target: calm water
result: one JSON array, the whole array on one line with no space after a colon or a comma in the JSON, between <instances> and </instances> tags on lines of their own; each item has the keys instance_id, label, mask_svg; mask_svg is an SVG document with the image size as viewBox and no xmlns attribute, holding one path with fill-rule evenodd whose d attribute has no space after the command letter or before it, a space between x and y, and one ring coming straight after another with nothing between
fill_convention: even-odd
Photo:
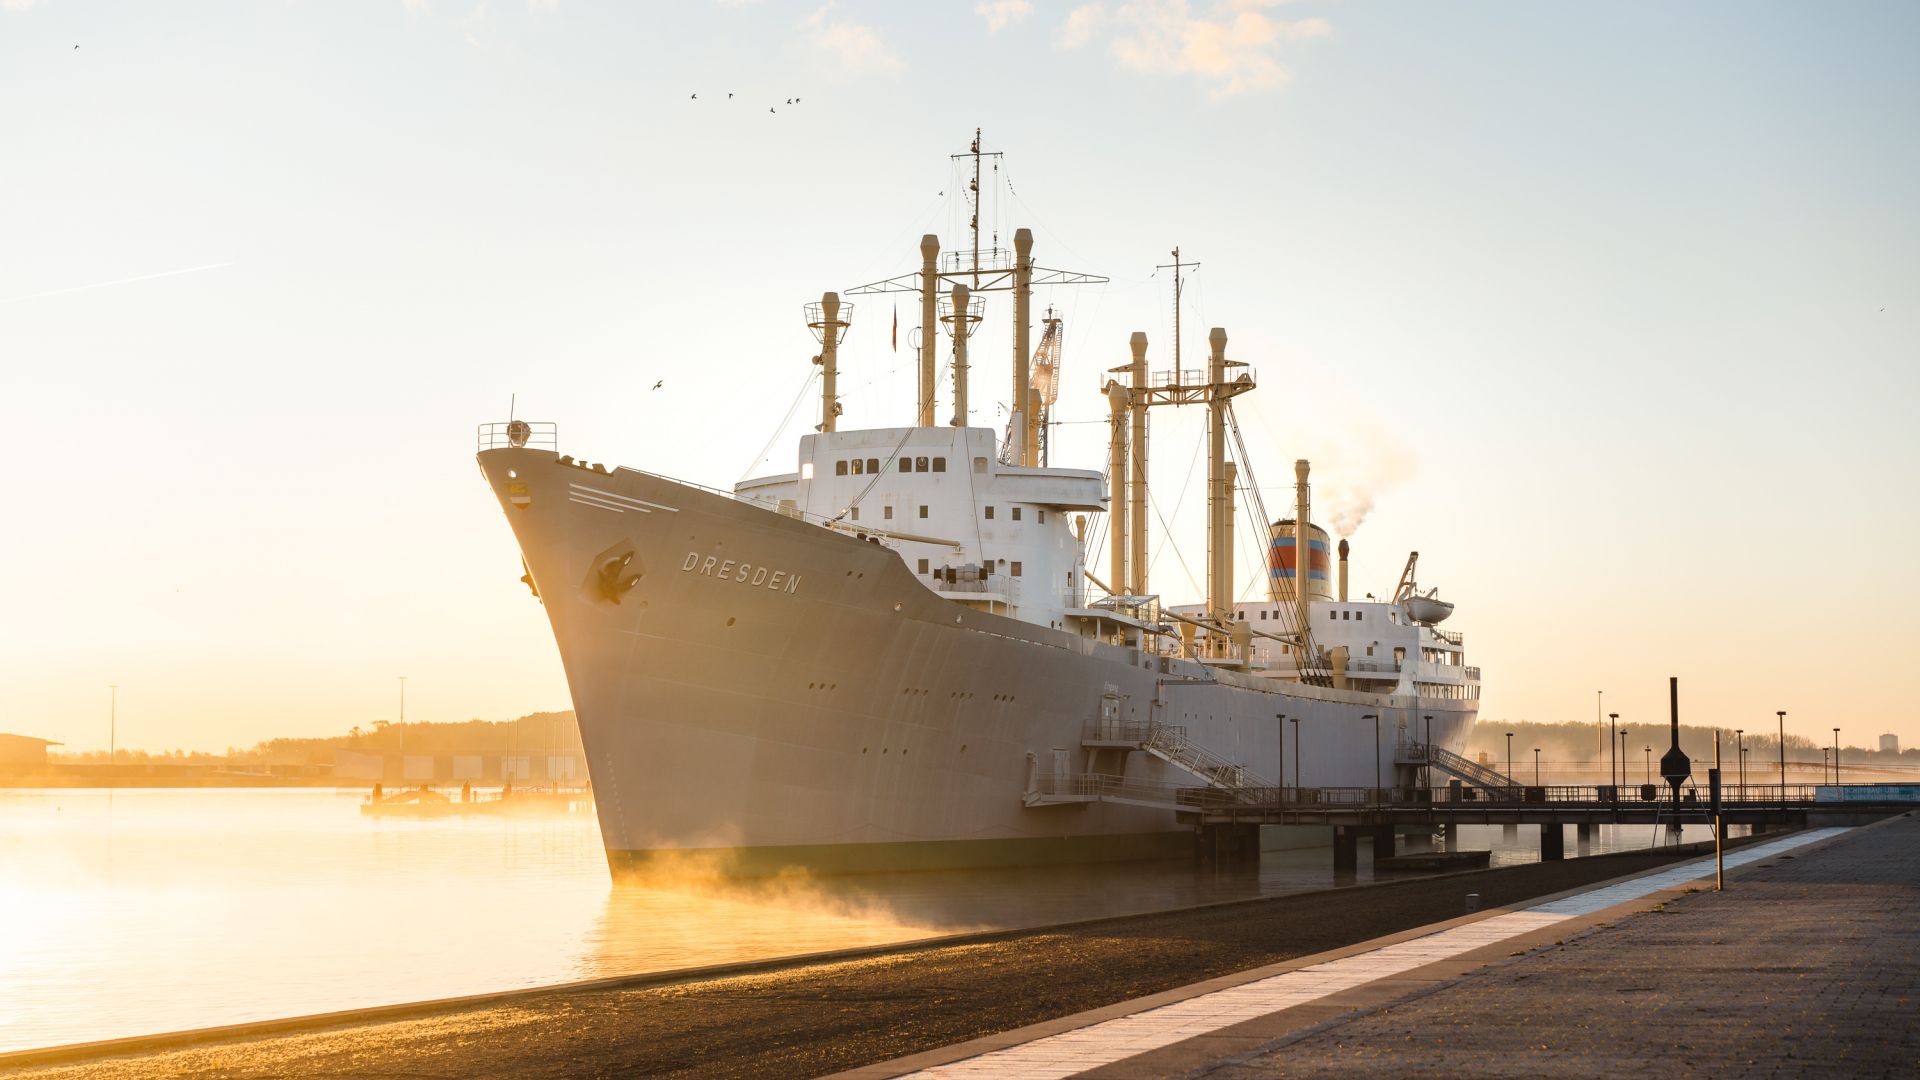
<instances>
[{"instance_id":1,"label":"calm water","mask_svg":"<svg viewBox=\"0 0 1920 1080\"><path fill-rule=\"evenodd\" d=\"M668 886L611 885L592 814L524 818L369 819L358 813L363 793L305 789L227 790L0 790L0 1051L903 940L980 928L1032 925L1325 887L1334 883L1327 851L1269 852L1257 870L1197 871L1185 863L726 882L691 871ZM1532 860L1537 834L1527 827L1507 841L1498 827L1463 827L1462 847L1493 848L1495 864ZM1605 831L1592 850L1647 846L1655 832L1644 826Z\"/></svg>"}]
</instances>

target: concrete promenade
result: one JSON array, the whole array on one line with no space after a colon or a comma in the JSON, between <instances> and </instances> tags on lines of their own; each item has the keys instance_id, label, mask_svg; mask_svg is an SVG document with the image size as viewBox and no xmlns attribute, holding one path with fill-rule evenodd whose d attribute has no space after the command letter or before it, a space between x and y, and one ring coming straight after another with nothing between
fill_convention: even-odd
<instances>
[{"instance_id":1,"label":"concrete promenade","mask_svg":"<svg viewBox=\"0 0 1920 1080\"><path fill-rule=\"evenodd\" d=\"M1920 1076L1920 815L1910 814L1871 827L1795 834L1729 854L1729 891L1712 892L1711 859L1513 910L1472 916L860 1070L847 1076L1058 1077L1165 1077L1594 1076L1831 1077Z\"/></svg>"}]
</instances>

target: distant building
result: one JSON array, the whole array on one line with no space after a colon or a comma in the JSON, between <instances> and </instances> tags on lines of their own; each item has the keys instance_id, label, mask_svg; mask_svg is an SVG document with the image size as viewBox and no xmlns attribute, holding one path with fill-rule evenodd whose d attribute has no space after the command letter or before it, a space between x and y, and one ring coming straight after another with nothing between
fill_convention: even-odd
<instances>
[{"instance_id":1,"label":"distant building","mask_svg":"<svg viewBox=\"0 0 1920 1080\"><path fill-rule=\"evenodd\" d=\"M4 733L0 733L0 773L23 773L41 771L48 764L46 747L62 743L35 737Z\"/></svg>"},{"instance_id":2,"label":"distant building","mask_svg":"<svg viewBox=\"0 0 1920 1080\"><path fill-rule=\"evenodd\" d=\"M1879 749L1883 752L1899 753L1900 749L1898 736L1894 734L1884 734L1879 737Z\"/></svg>"}]
</instances>

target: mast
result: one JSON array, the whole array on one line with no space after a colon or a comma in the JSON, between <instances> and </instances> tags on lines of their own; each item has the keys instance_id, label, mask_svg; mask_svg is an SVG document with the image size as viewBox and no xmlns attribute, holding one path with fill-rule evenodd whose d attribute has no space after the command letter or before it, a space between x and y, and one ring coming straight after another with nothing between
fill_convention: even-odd
<instances>
[{"instance_id":1,"label":"mast","mask_svg":"<svg viewBox=\"0 0 1920 1080\"><path fill-rule=\"evenodd\" d=\"M1231 492L1228 487L1225 436L1227 397L1222 394L1208 394L1208 593L1207 606L1209 619L1217 623L1227 622L1232 613L1232 577ZM1214 327L1209 334L1209 387L1225 385L1225 352L1227 336L1223 328Z\"/></svg>"},{"instance_id":2,"label":"mast","mask_svg":"<svg viewBox=\"0 0 1920 1080\"><path fill-rule=\"evenodd\" d=\"M1129 548L1128 509L1126 503L1128 444L1127 420L1128 410L1128 390L1116 379L1110 379L1105 386L1110 408L1109 481L1110 490L1109 519L1111 548L1109 581L1113 590L1124 594L1131 587L1127 563Z\"/></svg>"},{"instance_id":3,"label":"mast","mask_svg":"<svg viewBox=\"0 0 1920 1080\"><path fill-rule=\"evenodd\" d=\"M981 163L981 128L977 127L970 151L973 161L973 175L970 185L972 200L972 212L970 223L972 238L972 269L977 279L980 268L979 224Z\"/></svg>"},{"instance_id":4,"label":"mast","mask_svg":"<svg viewBox=\"0 0 1920 1080\"><path fill-rule=\"evenodd\" d=\"M821 422L815 430L825 433L835 431L841 407L837 399L837 352L839 339L850 324L852 305L843 305L836 292L824 292L820 302L806 305L808 325L821 345L821 352L812 359L822 367L822 383Z\"/></svg>"},{"instance_id":5,"label":"mast","mask_svg":"<svg viewBox=\"0 0 1920 1080\"><path fill-rule=\"evenodd\" d=\"M1019 415L1020 423L1012 425L1007 441L1020 443L1008 460L1034 466L1039 458L1037 430L1039 407L1035 405L1029 360L1031 294L1034 286L1105 284L1109 279L1100 275L1040 267L1031 260L1031 232L1026 229L1016 230L1016 254L995 247L981 248L981 187L986 159L993 159L996 175L1003 152L982 150L981 130L977 128L967 153L950 155L951 163L966 161L972 166L966 194L969 206L968 244L950 255L942 269L940 237L929 233L920 241L920 270L843 290L844 297L906 292L918 292L921 306L916 426L935 427L937 389L940 373L936 358L940 325L952 317L940 311L946 299L941 294L946 285L966 283L971 299L965 326L970 334L984 310L983 293L1012 291L1015 295L1014 341L1016 386L1009 410ZM1029 382L1019 384L1021 368L1027 369ZM966 409L959 409L959 425L964 426Z\"/></svg>"},{"instance_id":6,"label":"mast","mask_svg":"<svg viewBox=\"0 0 1920 1080\"><path fill-rule=\"evenodd\" d=\"M1182 270L1198 267L1200 263L1182 263L1180 250L1177 245L1170 253L1175 261L1171 264L1158 264L1155 269L1172 269L1174 274L1173 325L1174 362L1174 382L1177 386L1181 382L1182 364L1181 341L1181 301L1183 290Z\"/></svg>"},{"instance_id":7,"label":"mast","mask_svg":"<svg viewBox=\"0 0 1920 1080\"><path fill-rule=\"evenodd\" d=\"M1136 331L1131 335L1129 344L1132 353L1130 402L1132 414L1130 448L1132 483L1129 528L1131 544L1132 579L1127 587L1136 595L1148 595L1147 511L1148 499L1148 465L1147 398L1148 378L1146 356L1148 341L1145 333Z\"/></svg>"},{"instance_id":8,"label":"mast","mask_svg":"<svg viewBox=\"0 0 1920 1080\"><path fill-rule=\"evenodd\" d=\"M936 346L939 340L937 307L940 278L936 261L940 247L938 235L924 234L920 243L922 266L919 278L919 289L921 300L921 339L919 349L919 392L916 425L920 427L934 427L937 376L936 365Z\"/></svg>"},{"instance_id":9,"label":"mast","mask_svg":"<svg viewBox=\"0 0 1920 1080\"><path fill-rule=\"evenodd\" d=\"M1017 443L1013 460L1026 467L1038 466L1038 448L1035 434L1037 422L1030 368L1030 315L1033 237L1030 230L1024 227L1016 230L1014 235L1015 265L1013 287L1013 344L1014 366L1009 406L1014 415L1010 430Z\"/></svg>"},{"instance_id":10,"label":"mast","mask_svg":"<svg viewBox=\"0 0 1920 1080\"><path fill-rule=\"evenodd\" d=\"M971 299L971 290L964 284L955 284L952 289L949 314L942 316L942 320L948 323L954 346L954 412L952 426L966 428L969 407L968 384L970 371L968 361L968 339L982 317L984 302Z\"/></svg>"},{"instance_id":11,"label":"mast","mask_svg":"<svg viewBox=\"0 0 1920 1080\"><path fill-rule=\"evenodd\" d=\"M1308 586L1311 568L1309 460L1299 459L1295 462L1296 484L1295 545L1295 569L1293 584L1297 624L1301 646L1298 664L1304 682L1310 661L1316 659L1308 655L1311 640L1310 629L1310 603Z\"/></svg>"}]
</instances>

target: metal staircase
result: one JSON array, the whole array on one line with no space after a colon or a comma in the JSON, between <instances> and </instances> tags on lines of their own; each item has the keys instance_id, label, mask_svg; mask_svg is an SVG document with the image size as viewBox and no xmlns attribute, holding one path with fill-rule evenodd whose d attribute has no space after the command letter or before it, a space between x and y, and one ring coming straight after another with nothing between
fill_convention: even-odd
<instances>
[{"instance_id":1,"label":"metal staircase","mask_svg":"<svg viewBox=\"0 0 1920 1080\"><path fill-rule=\"evenodd\" d=\"M1231 761L1190 740L1185 727L1154 722L1140 723L1123 723L1096 719L1084 733L1083 746L1090 748L1123 748L1143 751L1191 774L1210 787L1228 790L1269 786L1266 781L1252 774L1242 765Z\"/></svg>"},{"instance_id":2,"label":"metal staircase","mask_svg":"<svg viewBox=\"0 0 1920 1080\"><path fill-rule=\"evenodd\" d=\"M1491 768L1440 747L1417 743L1409 743L1396 754L1396 764L1426 765L1446 773L1476 787L1491 791L1516 792L1525 785Z\"/></svg>"}]
</instances>

